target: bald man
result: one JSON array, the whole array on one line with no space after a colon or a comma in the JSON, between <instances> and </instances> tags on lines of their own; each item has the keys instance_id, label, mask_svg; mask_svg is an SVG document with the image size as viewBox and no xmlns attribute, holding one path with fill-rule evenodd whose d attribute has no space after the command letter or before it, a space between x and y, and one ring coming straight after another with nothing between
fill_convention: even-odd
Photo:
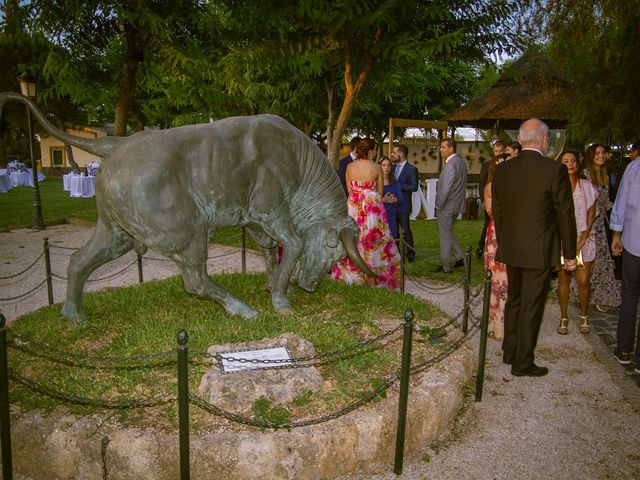
<instances>
[{"instance_id":1,"label":"bald man","mask_svg":"<svg viewBox=\"0 0 640 480\"><path fill-rule=\"evenodd\" d=\"M572 271L577 267L576 254L577 235L571 186L566 166L544 156L548 145L548 126L538 119L530 119L521 124L518 139L523 148L520 154L496 167L492 187L492 205L498 244L496 259L507 265L508 292L504 315L503 362L511 365L511 375L538 377L546 375L549 369L534 364L534 352L544 311L546 298L553 269L560 264L561 243L565 259L564 268Z\"/></svg>"}]
</instances>

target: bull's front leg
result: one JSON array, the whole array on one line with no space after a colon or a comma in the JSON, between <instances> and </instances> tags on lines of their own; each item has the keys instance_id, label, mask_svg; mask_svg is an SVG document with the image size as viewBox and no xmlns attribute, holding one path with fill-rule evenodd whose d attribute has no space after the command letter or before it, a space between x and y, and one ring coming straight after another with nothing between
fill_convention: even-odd
<instances>
[{"instance_id":1,"label":"bull's front leg","mask_svg":"<svg viewBox=\"0 0 640 480\"><path fill-rule=\"evenodd\" d=\"M291 275L295 266L301 255L302 249L302 242L296 239L292 241L288 241L286 245L283 249L283 257L279 267L276 271L271 285L272 304L275 311L282 314L288 314L294 312L287 295L287 291L289 284Z\"/></svg>"},{"instance_id":2,"label":"bull's front leg","mask_svg":"<svg viewBox=\"0 0 640 480\"><path fill-rule=\"evenodd\" d=\"M72 254L67 271L67 288L65 301L61 313L68 321L68 328L78 328L86 325L82 315L82 296L85 283L92 272L100 266L128 252L133 246L133 239L125 232L116 225L106 225L99 218L95 232L87 244L80 250Z\"/></svg>"}]
</instances>

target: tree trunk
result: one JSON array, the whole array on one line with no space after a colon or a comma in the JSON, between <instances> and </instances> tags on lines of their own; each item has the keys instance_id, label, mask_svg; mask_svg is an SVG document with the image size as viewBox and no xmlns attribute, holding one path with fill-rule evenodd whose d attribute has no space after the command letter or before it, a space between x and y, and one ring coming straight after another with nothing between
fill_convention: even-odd
<instances>
[{"instance_id":1,"label":"tree trunk","mask_svg":"<svg viewBox=\"0 0 640 480\"><path fill-rule=\"evenodd\" d=\"M121 72L121 77L119 83L119 90L115 108L115 136L126 136L129 114L132 107L135 94L137 69L139 64L143 60L144 56L143 51L137 38L137 33L135 29L129 25L124 25L124 31L126 46L125 57Z\"/></svg>"},{"instance_id":2,"label":"tree trunk","mask_svg":"<svg viewBox=\"0 0 640 480\"><path fill-rule=\"evenodd\" d=\"M346 92L338 118L334 126L333 121L332 90L330 96L328 89L329 111L329 116L327 124L327 140L328 150L327 154L331 164L337 167L342 141L342 136L345 130L357 98L366 80L373 69L375 58L371 50L370 50L365 63L355 82L353 82L352 61L351 49L348 44L345 48L345 60L344 79ZM382 29L378 29L375 34L373 45L377 42L382 32Z\"/></svg>"},{"instance_id":3,"label":"tree trunk","mask_svg":"<svg viewBox=\"0 0 640 480\"><path fill-rule=\"evenodd\" d=\"M327 156L330 164L337 168L339 149L336 153L333 148L334 113L334 106L335 86L331 77L330 79L325 79L325 86L327 94L328 106L327 129L326 137L327 151Z\"/></svg>"}]
</instances>

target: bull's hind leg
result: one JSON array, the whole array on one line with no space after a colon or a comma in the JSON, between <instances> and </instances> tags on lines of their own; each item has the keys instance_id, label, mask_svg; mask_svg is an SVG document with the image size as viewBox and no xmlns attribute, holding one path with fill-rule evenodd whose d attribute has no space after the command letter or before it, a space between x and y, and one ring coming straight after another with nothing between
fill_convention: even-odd
<instances>
[{"instance_id":1,"label":"bull's hind leg","mask_svg":"<svg viewBox=\"0 0 640 480\"><path fill-rule=\"evenodd\" d=\"M206 239L198 242L194 240L188 250L171 256L179 267L183 276L184 287L187 292L199 297L211 299L222 305L229 314L239 316L249 320L255 318L259 315L256 311L210 279L207 273L206 266L206 262L208 251Z\"/></svg>"},{"instance_id":2,"label":"bull's hind leg","mask_svg":"<svg viewBox=\"0 0 640 480\"><path fill-rule=\"evenodd\" d=\"M277 256L277 242L270 237L258 226L249 225L246 228L254 240L261 248L264 254L267 271L267 279L266 290L271 292L274 274L278 267Z\"/></svg>"},{"instance_id":3,"label":"bull's hind leg","mask_svg":"<svg viewBox=\"0 0 640 480\"><path fill-rule=\"evenodd\" d=\"M67 271L67 287L65 300L61 314L68 319L68 324L70 328L83 326L82 311L82 296L84 284L92 272L102 265L121 256L133 248L133 238L117 225L106 225L99 218L95 233L83 248L72 254Z\"/></svg>"}]
</instances>

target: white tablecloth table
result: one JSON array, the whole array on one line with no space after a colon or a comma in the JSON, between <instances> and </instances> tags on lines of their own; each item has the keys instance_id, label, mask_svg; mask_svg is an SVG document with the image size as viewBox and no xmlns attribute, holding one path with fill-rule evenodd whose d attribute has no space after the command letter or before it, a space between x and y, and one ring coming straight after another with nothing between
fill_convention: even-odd
<instances>
[{"instance_id":1,"label":"white tablecloth table","mask_svg":"<svg viewBox=\"0 0 640 480\"><path fill-rule=\"evenodd\" d=\"M74 176L70 178L70 197L78 197L87 198L95 196L95 176Z\"/></svg>"},{"instance_id":2,"label":"white tablecloth table","mask_svg":"<svg viewBox=\"0 0 640 480\"><path fill-rule=\"evenodd\" d=\"M13 183L11 178L9 174L4 173L0 173L0 193L5 193L9 191L13 187Z\"/></svg>"},{"instance_id":3,"label":"white tablecloth table","mask_svg":"<svg viewBox=\"0 0 640 480\"><path fill-rule=\"evenodd\" d=\"M31 173L23 172L12 172L10 175L14 186L26 186L33 187L33 181Z\"/></svg>"},{"instance_id":4,"label":"white tablecloth table","mask_svg":"<svg viewBox=\"0 0 640 480\"><path fill-rule=\"evenodd\" d=\"M75 173L74 173L71 173L63 175L62 180L63 178L63 191L71 191L71 178L78 176L80 175Z\"/></svg>"}]
</instances>

